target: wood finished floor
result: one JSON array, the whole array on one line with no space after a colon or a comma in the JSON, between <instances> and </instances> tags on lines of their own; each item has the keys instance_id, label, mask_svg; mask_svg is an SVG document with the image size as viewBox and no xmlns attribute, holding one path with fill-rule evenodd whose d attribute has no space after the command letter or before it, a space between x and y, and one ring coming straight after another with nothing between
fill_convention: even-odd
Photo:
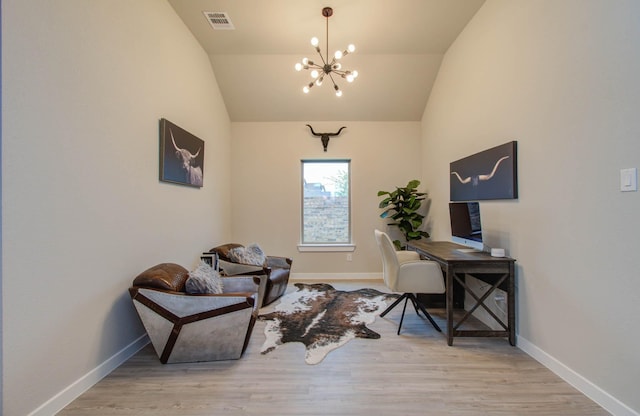
<instances>
[{"instance_id":1,"label":"wood finished floor","mask_svg":"<svg viewBox=\"0 0 640 416\"><path fill-rule=\"evenodd\" d=\"M400 337L395 334L403 307L399 306L383 318L378 317L369 327L382 335L379 340L355 339L331 353L318 365L305 365L303 344L287 344L265 355L259 354L264 339L264 322L257 322L248 348L242 358L235 361L162 365L150 344L61 411L58 416L169 415L209 416L218 415L304 416L309 415L547 415L609 415L606 411L523 352L501 338L456 338L452 347L447 346L445 335L436 331L427 321L408 308ZM329 282L339 289L350 290L366 287L387 291L384 285L377 281ZM436 322L446 330L445 310L431 310ZM276 302L261 311L271 311ZM296 291L291 284L287 291Z\"/></svg>"}]
</instances>

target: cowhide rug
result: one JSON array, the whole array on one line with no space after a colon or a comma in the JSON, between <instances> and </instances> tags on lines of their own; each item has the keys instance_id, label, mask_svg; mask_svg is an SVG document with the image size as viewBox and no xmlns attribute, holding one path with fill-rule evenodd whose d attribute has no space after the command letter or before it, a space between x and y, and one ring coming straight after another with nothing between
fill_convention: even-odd
<instances>
[{"instance_id":1,"label":"cowhide rug","mask_svg":"<svg viewBox=\"0 0 640 416\"><path fill-rule=\"evenodd\" d=\"M266 321L265 333L266 339L260 353L265 354L287 342L302 342L306 347L305 363L316 364L322 361L328 353L355 338L379 339L380 335L365 326L374 322L376 316L384 310L388 302L397 299L397 295L384 293L368 288L351 291L340 291L327 284L311 284L295 283L298 290L282 297L274 312L258 316L260 320Z\"/></svg>"}]
</instances>

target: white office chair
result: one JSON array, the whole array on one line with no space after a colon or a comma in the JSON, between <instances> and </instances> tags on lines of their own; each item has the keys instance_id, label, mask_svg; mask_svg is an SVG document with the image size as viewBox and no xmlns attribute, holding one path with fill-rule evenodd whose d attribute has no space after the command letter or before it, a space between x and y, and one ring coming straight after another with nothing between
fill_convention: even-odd
<instances>
[{"instance_id":1,"label":"white office chair","mask_svg":"<svg viewBox=\"0 0 640 416\"><path fill-rule=\"evenodd\" d=\"M384 281L391 291L403 293L397 300L379 316L383 317L404 299L405 303L398 330L399 336L406 309L407 301L411 300L416 313L421 310L437 331L442 331L427 311L423 304L419 302L415 294L419 293L432 294L441 294L445 292L444 278L439 264L433 261L421 260L417 252L409 251L396 251L394 245L387 234L376 229L374 232L377 243L382 255L383 265L383 275Z\"/></svg>"}]
</instances>

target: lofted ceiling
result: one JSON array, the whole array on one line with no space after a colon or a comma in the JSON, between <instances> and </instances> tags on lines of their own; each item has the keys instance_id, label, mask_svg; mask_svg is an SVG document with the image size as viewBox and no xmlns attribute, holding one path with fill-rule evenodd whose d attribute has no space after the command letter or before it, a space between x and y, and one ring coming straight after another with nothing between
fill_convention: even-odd
<instances>
[{"instance_id":1,"label":"lofted ceiling","mask_svg":"<svg viewBox=\"0 0 640 416\"><path fill-rule=\"evenodd\" d=\"M485 0L344 0L337 1L298 0L168 0L208 55L231 120L235 122L296 121L420 121L444 54ZM338 77L336 81L343 92L342 97L336 97L331 83L327 79L321 87L314 86L308 95L302 92L302 87L311 81L308 71L295 72L294 65L304 57L314 60L318 55L310 43L311 37L318 36L323 56L326 51L326 20L321 11L326 6L333 7L333 16L329 18L329 54L346 48L349 43L355 44L357 50L342 59L343 69L357 69L360 75L352 84ZM203 12L226 12L235 30L214 30Z\"/></svg>"}]
</instances>

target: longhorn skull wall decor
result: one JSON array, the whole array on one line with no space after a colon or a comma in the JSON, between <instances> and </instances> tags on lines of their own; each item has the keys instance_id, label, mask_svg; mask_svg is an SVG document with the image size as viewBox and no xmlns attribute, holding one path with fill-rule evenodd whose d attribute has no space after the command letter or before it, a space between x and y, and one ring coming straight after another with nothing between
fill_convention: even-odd
<instances>
[{"instance_id":1,"label":"longhorn skull wall decor","mask_svg":"<svg viewBox=\"0 0 640 416\"><path fill-rule=\"evenodd\" d=\"M325 153L327 150L330 138L331 137L338 136L341 132L346 126L341 127L337 132L333 133L316 133L313 129L311 125L307 124L306 124L310 129L312 134L317 137L320 137Z\"/></svg>"}]
</instances>

